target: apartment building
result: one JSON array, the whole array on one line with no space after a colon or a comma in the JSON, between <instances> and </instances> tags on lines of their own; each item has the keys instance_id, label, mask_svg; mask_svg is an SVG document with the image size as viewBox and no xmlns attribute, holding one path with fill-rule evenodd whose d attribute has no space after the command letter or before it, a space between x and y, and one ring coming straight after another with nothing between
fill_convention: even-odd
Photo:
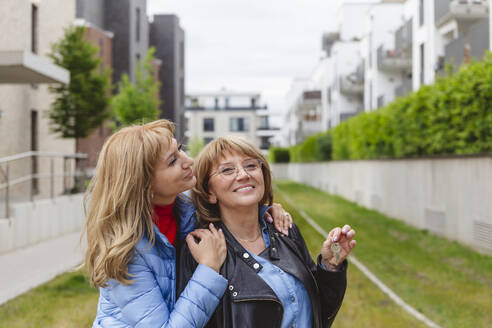
<instances>
[{"instance_id":1,"label":"apartment building","mask_svg":"<svg viewBox=\"0 0 492 328\"><path fill-rule=\"evenodd\" d=\"M240 136L254 143L265 152L268 150L271 140L278 131L278 129L272 128L269 123L269 114L267 110L267 106L261 104L261 97L259 93L253 92L235 92L223 89L217 92L187 94L185 103L186 107L187 129L185 135L189 141L195 137L202 139L207 143L219 136L232 135Z\"/></svg>"},{"instance_id":2,"label":"apartment building","mask_svg":"<svg viewBox=\"0 0 492 328\"><path fill-rule=\"evenodd\" d=\"M155 56L161 61L161 67L159 71L159 81L161 82L160 95L162 100L161 107L161 117L172 121L176 123L176 129L175 133L176 137L182 140L184 137L185 127L184 129L185 120L184 116L185 110L185 34L183 29L180 25L178 16L173 15L154 15L150 28L150 43L156 50Z\"/></svg>"},{"instance_id":3,"label":"apartment building","mask_svg":"<svg viewBox=\"0 0 492 328\"><path fill-rule=\"evenodd\" d=\"M376 110L397 98L418 89L421 85L433 83L437 76L444 75L446 63L452 64L455 70L462 64L474 59L480 59L490 47L490 26L489 1L483 0L383 0L379 2L367 2L345 3L340 6L337 16L337 30L324 34L322 38L322 47L327 57L321 60L308 79L294 81L286 98L288 106L283 129L283 144L290 145L301 142L309 135L328 129L361 112ZM305 129L303 113L307 110L316 115L308 115L309 118L316 118L316 126L312 124L310 129ZM315 102L305 97L304 91L319 91L320 95Z\"/></svg>"},{"instance_id":4,"label":"apartment building","mask_svg":"<svg viewBox=\"0 0 492 328\"><path fill-rule=\"evenodd\" d=\"M69 72L53 63L47 56L51 51L51 45L63 37L64 29L72 23L75 17L75 0L1 0L0 5L0 12L5 13L0 20L0 27L2 31L2 40L0 47L0 158L30 151L45 151L63 153L74 153L75 144L73 139L64 139L51 132L47 113L54 98L48 89L49 84L69 83ZM26 195L26 197L53 193L58 194L64 190L63 178L59 177L51 184L48 179L16 180L27 176L45 173L51 170L63 172L63 163L57 161L53 164L46 158L31 157L10 162L7 169L7 163L0 164L0 187L5 181L4 177L8 174L11 183L18 182L10 188L11 201ZM3 201L5 190L3 187L0 191L0 202Z\"/></svg>"},{"instance_id":5,"label":"apartment building","mask_svg":"<svg viewBox=\"0 0 492 328\"><path fill-rule=\"evenodd\" d=\"M114 34L109 31L103 30L100 26L80 18L75 20L74 25L85 27L85 39L98 48L97 56L101 59L101 71L106 70L113 71L113 40ZM91 169L96 167L98 156L106 139L113 133L108 122L97 128L85 138L78 139L76 147L77 151L88 155L87 159L83 164ZM100 12L94 11L95 14ZM98 16L93 17L98 19Z\"/></svg>"}]
</instances>

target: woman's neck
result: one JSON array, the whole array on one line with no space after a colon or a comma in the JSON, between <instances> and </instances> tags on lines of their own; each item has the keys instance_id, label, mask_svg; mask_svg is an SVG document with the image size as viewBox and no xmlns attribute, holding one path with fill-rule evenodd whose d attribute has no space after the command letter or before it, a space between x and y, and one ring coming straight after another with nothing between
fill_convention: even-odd
<instances>
[{"instance_id":1,"label":"woman's neck","mask_svg":"<svg viewBox=\"0 0 492 328\"><path fill-rule=\"evenodd\" d=\"M170 205L174 203L177 196L166 198L155 196L152 200L152 205L163 206L165 206Z\"/></svg>"},{"instance_id":2,"label":"woman's neck","mask_svg":"<svg viewBox=\"0 0 492 328\"><path fill-rule=\"evenodd\" d=\"M231 233L238 239L243 240L252 240L258 237L259 230L261 232L259 225L258 216L258 206L256 206L233 208L225 208L221 206L221 218L223 222Z\"/></svg>"}]
</instances>

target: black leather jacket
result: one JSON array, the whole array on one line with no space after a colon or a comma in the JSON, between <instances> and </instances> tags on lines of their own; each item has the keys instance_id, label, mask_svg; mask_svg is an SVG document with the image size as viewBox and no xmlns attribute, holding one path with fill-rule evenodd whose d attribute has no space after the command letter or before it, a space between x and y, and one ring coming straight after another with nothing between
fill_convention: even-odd
<instances>
[{"instance_id":1,"label":"black leather jacket","mask_svg":"<svg viewBox=\"0 0 492 328\"><path fill-rule=\"evenodd\" d=\"M222 228L225 235L227 244L227 256L220 272L229 282L227 290L207 326L225 328L242 327L267 328L280 327L283 316L283 306L274 292L264 280L257 274L263 267L250 256L243 256L248 253L235 239L222 222L216 222L216 228ZM260 255L281 269L297 278L303 283L310 298L313 314L313 327L330 327L342 303L346 288L346 276L347 260L343 263L339 272L330 272L322 269L319 265L320 257L317 266L313 261L298 228L293 223L293 228L289 229L289 236L287 237L275 231L272 225L267 224L270 237L270 245ZM177 265L177 293L179 297L197 266L186 244L181 247Z\"/></svg>"}]
</instances>

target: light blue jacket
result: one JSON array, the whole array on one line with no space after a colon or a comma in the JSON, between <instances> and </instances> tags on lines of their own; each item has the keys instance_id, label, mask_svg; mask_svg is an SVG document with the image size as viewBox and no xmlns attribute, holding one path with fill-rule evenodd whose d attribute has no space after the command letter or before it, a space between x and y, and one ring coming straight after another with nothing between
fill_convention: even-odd
<instances>
[{"instance_id":1,"label":"light blue jacket","mask_svg":"<svg viewBox=\"0 0 492 328\"><path fill-rule=\"evenodd\" d=\"M134 258L128 266L128 271L134 281L132 285L123 285L115 280L109 280L107 287L101 288L96 317L92 327L204 327L214 312L227 286L227 280L208 267L203 265L198 266L191 279L176 303L176 254L175 249L163 234L154 226L155 236L155 244L151 247L147 238L143 238L136 245ZM195 228L194 207L191 203L183 200L178 197L175 202L180 211L178 238L182 239Z\"/></svg>"}]
</instances>

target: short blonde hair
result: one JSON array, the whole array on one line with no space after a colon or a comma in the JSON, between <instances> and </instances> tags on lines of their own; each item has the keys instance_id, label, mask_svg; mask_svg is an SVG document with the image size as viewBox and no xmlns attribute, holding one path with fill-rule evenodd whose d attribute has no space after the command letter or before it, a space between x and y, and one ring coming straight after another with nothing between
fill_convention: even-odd
<instances>
[{"instance_id":1,"label":"short blonde hair","mask_svg":"<svg viewBox=\"0 0 492 328\"><path fill-rule=\"evenodd\" d=\"M271 205L273 201L273 193L270 168L267 161L259 149L250 142L242 138L234 136L227 136L225 137L219 137L207 144L195 160L195 174L197 177L197 182L195 187L192 192L192 196L194 203L197 208L197 220L201 225L205 225L210 222L219 221L221 216L218 204L210 204L209 199L210 194L208 186L212 168L227 154L237 153L259 159L262 164L262 169L265 189L264 194L258 205Z\"/></svg>"},{"instance_id":2,"label":"short blonde hair","mask_svg":"<svg viewBox=\"0 0 492 328\"><path fill-rule=\"evenodd\" d=\"M114 279L124 284L131 284L128 272L128 264L134 256L134 247L145 234L152 245L155 240L153 225L153 209L151 201L151 187L154 176L155 166L166 142L170 145L173 137L174 127L172 122L165 120L159 120L147 124L125 127L111 136L105 143L100 153L94 177L91 181L84 200L84 208L86 215L86 220L84 229L87 239L87 249L85 257L85 262L90 278L90 282L97 287L105 287L109 279Z\"/></svg>"}]
</instances>

